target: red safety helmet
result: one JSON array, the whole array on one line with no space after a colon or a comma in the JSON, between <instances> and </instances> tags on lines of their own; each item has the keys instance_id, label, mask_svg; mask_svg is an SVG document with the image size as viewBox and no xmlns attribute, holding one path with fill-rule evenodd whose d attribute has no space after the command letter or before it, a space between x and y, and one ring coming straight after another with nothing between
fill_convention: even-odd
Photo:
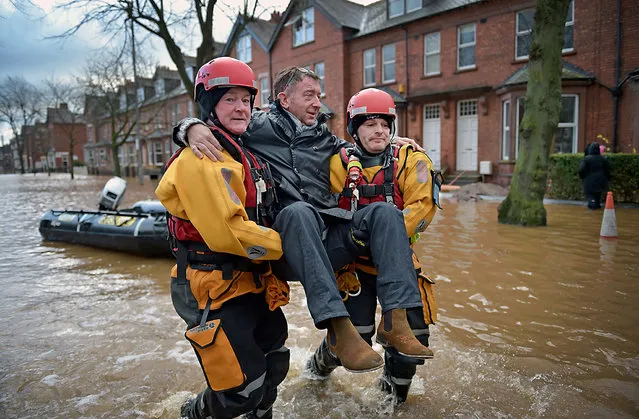
<instances>
[{"instance_id":1,"label":"red safety helmet","mask_svg":"<svg viewBox=\"0 0 639 419\"><path fill-rule=\"evenodd\" d=\"M228 57L220 57L212 60L202 66L199 70L195 81L194 98L197 102L198 85L203 85L205 92L219 87L246 87L252 95L256 95L258 90L256 77L252 69L245 63L234 58Z\"/></svg>"},{"instance_id":2,"label":"red safety helmet","mask_svg":"<svg viewBox=\"0 0 639 419\"><path fill-rule=\"evenodd\" d=\"M347 129L350 135L355 138L358 126L367 118L358 118L361 117L373 117L378 116L387 120L393 130L393 122L396 118L396 107L393 99L389 94L381 90L373 88L367 88L353 95L349 101L347 108ZM357 120L361 123L353 122Z\"/></svg>"}]
</instances>

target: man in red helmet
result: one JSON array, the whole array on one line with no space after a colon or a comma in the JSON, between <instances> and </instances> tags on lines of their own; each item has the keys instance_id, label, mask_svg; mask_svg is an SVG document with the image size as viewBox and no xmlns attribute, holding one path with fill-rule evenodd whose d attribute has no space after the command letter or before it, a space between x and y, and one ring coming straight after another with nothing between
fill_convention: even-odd
<instances>
[{"instance_id":1,"label":"man in red helmet","mask_svg":"<svg viewBox=\"0 0 639 419\"><path fill-rule=\"evenodd\" d=\"M363 252L370 252L378 265L377 283L388 321L384 338L408 357L419 359L429 356L431 350L423 345L411 334L404 310L422 306L402 213L387 203L376 203L354 214L338 207L336 197L330 193L329 167L331 156L350 143L333 136L324 123L328 117L320 112L320 90L319 77L306 68L288 67L277 73L273 90L276 98L269 112L253 112L251 124L242 139L250 150L269 163L275 179L277 196L280 207L276 209L273 228L280 233L285 258L289 269L285 279L298 279L304 287L310 312L316 327L328 329L327 344L346 369L355 372L370 371L381 367L384 361L360 336L352 324L337 287L334 271L351 262ZM192 148L203 150L214 140L199 120L183 120L174 130L174 141L181 145L189 139Z\"/></svg>"},{"instance_id":2,"label":"man in red helmet","mask_svg":"<svg viewBox=\"0 0 639 419\"><path fill-rule=\"evenodd\" d=\"M370 88L359 92L350 99L347 109L347 128L355 143L355 148L345 149L331 158L331 190L339 195L339 206L347 210L358 211L376 202L389 202L402 211L408 237L412 244L433 220L439 204L438 192L442 180L428 156L409 145L399 147L390 143L394 133L396 114L395 103L389 94L378 89ZM375 316L378 296L384 313L384 296L378 293L376 263L369 257L361 257L356 263L342 270L337 282L344 296L345 304L353 323L362 337L371 345L375 330ZM387 319L383 315L377 331L377 341L385 347L385 366L380 385L382 389L394 395L398 404L405 401L417 365L423 365L424 361L405 356L385 340L384 324ZM414 259L423 307L405 310L412 333L424 346L428 347L429 331L428 325L436 320L436 305L432 289L432 282L422 271L415 256ZM307 363L308 369L317 376L326 377L340 364L324 340Z\"/></svg>"},{"instance_id":3,"label":"man in red helmet","mask_svg":"<svg viewBox=\"0 0 639 419\"><path fill-rule=\"evenodd\" d=\"M177 262L171 273L171 295L175 309L187 324L185 336L195 351L205 376L208 388L182 406L182 416L195 419L212 418L231 418L245 413L250 417L270 418L279 383L286 377L289 364L289 350L284 346L287 335L287 324L280 306L288 303L288 286L272 274L269 261L280 259L282 254L281 241L278 233L267 226L270 207L275 198L267 166L245 149L240 137L249 125L252 106L257 91L254 73L248 65L233 58L224 57L211 60L199 70L195 85L195 96L209 131L223 147L224 162L197 158L189 148L182 148L171 158L155 193L169 213L168 220L171 243Z\"/></svg>"}]
</instances>

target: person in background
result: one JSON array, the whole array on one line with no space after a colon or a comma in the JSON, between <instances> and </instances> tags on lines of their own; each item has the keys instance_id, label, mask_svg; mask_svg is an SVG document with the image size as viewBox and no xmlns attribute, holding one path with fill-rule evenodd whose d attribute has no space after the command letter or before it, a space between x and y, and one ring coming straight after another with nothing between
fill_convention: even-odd
<instances>
[{"instance_id":1,"label":"person in background","mask_svg":"<svg viewBox=\"0 0 639 419\"><path fill-rule=\"evenodd\" d=\"M171 292L173 304L178 314L188 324L185 336L195 351L205 376L208 388L182 406L181 416L191 419L230 418L244 414L248 417L270 418L277 395L277 387L284 379L289 369L289 351L284 345L287 338L287 323L280 306L288 303L288 286L271 273L269 261L282 257L281 239L277 232L267 227L269 207L274 201L274 192L266 165L245 149L240 137L249 125L252 105L257 92L255 74L247 64L232 58L221 56L202 66L198 72L195 84L195 96L207 128L223 147L224 162L197 158L189 148L182 148L172 157L156 190L156 195L170 214L167 218L172 246L177 262L171 273Z\"/></svg>"},{"instance_id":2,"label":"person in background","mask_svg":"<svg viewBox=\"0 0 639 419\"><path fill-rule=\"evenodd\" d=\"M432 221L438 208L438 192L442 180L426 153L414 150L411 145L398 146L391 144L396 116L396 109L392 97L386 92L370 87L359 92L350 99L347 110L348 131L355 141L355 147L342 150L331 158L331 191L339 194L339 206L348 210L359 211L376 202L389 202L402 211L407 232L406 242L413 243ZM369 345L375 332L375 315L378 297L377 286L377 273L374 262L370 257L362 257L354 264L344 269L338 277L338 283L345 299L345 305L358 332ZM380 322L377 341L385 347L385 363L383 376L380 380L381 388L395 396L398 403L405 401L417 365L425 364L423 360L406 357L378 336L384 325ZM412 332L425 347L429 346L429 325L436 321L436 305L432 290L432 281L423 273L415 257L415 266L423 307L407 309L407 316ZM307 363L308 370L317 376L326 377L341 364L324 339ZM428 358L434 356L430 350Z\"/></svg>"},{"instance_id":3,"label":"person in background","mask_svg":"<svg viewBox=\"0 0 639 419\"><path fill-rule=\"evenodd\" d=\"M340 295L335 276L335 270L352 262L364 252L370 252L378 266L377 285L386 326L381 333L386 341L408 357L419 359L430 356L431 351L416 339L412 333L406 317L406 310L422 306L402 213L393 206L383 202L372 204L354 214L337 206L337 198L330 193L330 158L348 143L335 137L324 124L328 117L320 112L321 89L318 76L306 68L288 67L276 74L273 92L276 99L268 112L254 112L250 126L242 137L247 147L259 157L270 164L275 181L279 207L276 212L273 228L280 233L287 270L285 278L299 280L305 291L309 311L317 328L326 329L328 346L346 369L353 372L371 371L383 365L383 358L362 339L353 325ZM214 159L215 141L199 120L182 120L174 130L174 140L180 145L187 141L192 149L213 152L204 154Z\"/></svg>"},{"instance_id":4,"label":"person in background","mask_svg":"<svg viewBox=\"0 0 639 419\"><path fill-rule=\"evenodd\" d=\"M584 152L585 157L580 164L578 171L580 177L583 181L583 188L587 203L588 208L592 210L601 209L602 194L608 190L608 186L611 178L610 173L610 163L607 158L601 155L600 146L596 141L587 146Z\"/></svg>"}]
</instances>

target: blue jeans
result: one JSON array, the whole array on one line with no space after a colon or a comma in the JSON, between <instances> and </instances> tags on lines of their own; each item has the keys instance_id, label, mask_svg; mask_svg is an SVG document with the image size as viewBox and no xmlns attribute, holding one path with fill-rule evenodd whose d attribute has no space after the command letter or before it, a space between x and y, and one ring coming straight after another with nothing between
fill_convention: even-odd
<instances>
[{"instance_id":1,"label":"blue jeans","mask_svg":"<svg viewBox=\"0 0 639 419\"><path fill-rule=\"evenodd\" d=\"M298 202L284 208L277 216L273 228L280 233L285 259L288 265L288 275L283 275L289 280L299 280L305 290L308 308L317 328L325 328L327 320L338 317L350 316L340 296L334 271L352 262L365 251L369 251L378 271L377 284L377 293L383 312L393 309L422 307L417 281L402 212L386 202L378 202L359 209L353 216L352 220L343 220L330 217L324 218L310 203ZM368 249L364 250L351 239L354 230L362 237L367 237ZM275 267L276 271L282 272L282 267Z\"/></svg>"}]
</instances>

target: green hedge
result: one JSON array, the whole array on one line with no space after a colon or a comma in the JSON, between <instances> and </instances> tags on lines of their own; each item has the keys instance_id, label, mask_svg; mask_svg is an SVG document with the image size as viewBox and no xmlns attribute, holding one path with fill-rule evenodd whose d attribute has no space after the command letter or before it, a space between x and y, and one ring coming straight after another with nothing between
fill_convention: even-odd
<instances>
[{"instance_id":1,"label":"green hedge","mask_svg":"<svg viewBox=\"0 0 639 419\"><path fill-rule=\"evenodd\" d=\"M548 198L574 200L585 200L581 181L578 174L578 168L580 163L584 158L583 154L556 154L551 156L549 171L549 182L547 194ZM611 181L610 188L614 193L615 202L639 203L639 154L604 154L611 164Z\"/></svg>"}]
</instances>

